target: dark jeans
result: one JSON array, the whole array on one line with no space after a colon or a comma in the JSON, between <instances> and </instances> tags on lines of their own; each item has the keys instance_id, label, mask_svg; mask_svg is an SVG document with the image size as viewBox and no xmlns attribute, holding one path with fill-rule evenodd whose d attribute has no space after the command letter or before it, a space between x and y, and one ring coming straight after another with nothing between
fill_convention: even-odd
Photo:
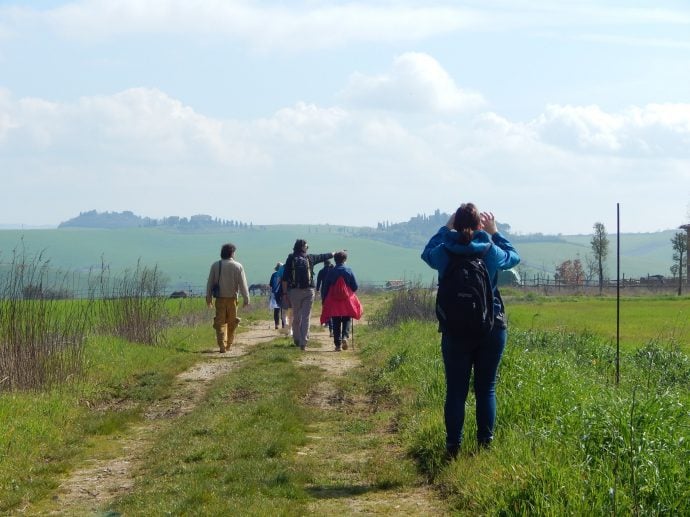
<instances>
[{"instance_id":1,"label":"dark jeans","mask_svg":"<svg viewBox=\"0 0 690 517\"><path fill-rule=\"evenodd\" d=\"M446 398L444 410L446 431L446 447L457 447L462 443L465 412L465 403L468 393L471 373L474 368L474 390L476 401L477 440L480 445L489 444L493 438L496 410L496 401L495 390L497 370L503 353L507 337L506 329L496 325L489 336L476 346L466 340L456 338L443 334L441 343L446 379Z\"/></svg>"},{"instance_id":2,"label":"dark jeans","mask_svg":"<svg viewBox=\"0 0 690 517\"><path fill-rule=\"evenodd\" d=\"M273 314L275 326L277 329L280 322L283 329L285 326L285 315L282 308L274 308L273 310Z\"/></svg>"},{"instance_id":3,"label":"dark jeans","mask_svg":"<svg viewBox=\"0 0 690 517\"><path fill-rule=\"evenodd\" d=\"M333 334L333 323L332 318L329 318L326 323L327 326L329 330L329 333Z\"/></svg>"},{"instance_id":4,"label":"dark jeans","mask_svg":"<svg viewBox=\"0 0 690 517\"><path fill-rule=\"evenodd\" d=\"M343 338L347 339L350 335L351 317L347 316L335 316L331 318L333 326L333 332L334 342L336 347L340 347Z\"/></svg>"}]
</instances>

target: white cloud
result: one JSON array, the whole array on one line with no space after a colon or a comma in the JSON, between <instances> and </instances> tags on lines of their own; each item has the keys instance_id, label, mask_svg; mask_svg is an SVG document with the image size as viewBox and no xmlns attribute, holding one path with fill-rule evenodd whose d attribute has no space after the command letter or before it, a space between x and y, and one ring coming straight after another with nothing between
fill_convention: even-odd
<instances>
[{"instance_id":1,"label":"white cloud","mask_svg":"<svg viewBox=\"0 0 690 517\"><path fill-rule=\"evenodd\" d=\"M136 0L123 0L116 2L105 0L85 0L64 5L38 14L58 31L70 37L93 39L100 39L125 34L148 33L192 34L204 37L225 37L247 41L255 48L289 50L338 47L351 42L392 41L413 41L475 25L481 16L473 10L451 6L415 6L386 3L375 5L354 2L332 5L308 2L294 2L285 6L281 3L260 3L237 0L209 0L192 2L181 0L159 0L143 2Z\"/></svg>"},{"instance_id":2,"label":"white cloud","mask_svg":"<svg viewBox=\"0 0 690 517\"><path fill-rule=\"evenodd\" d=\"M0 144L1 144L5 136L12 126L12 122L10 114L11 100L10 93L8 90L0 88Z\"/></svg>"},{"instance_id":3,"label":"white cloud","mask_svg":"<svg viewBox=\"0 0 690 517\"><path fill-rule=\"evenodd\" d=\"M623 156L649 156L690 158L690 104L650 104L643 107L631 107L619 113L608 113L596 106L549 105L545 112L532 123L534 130L538 132L545 141L573 150L619 154Z\"/></svg>"},{"instance_id":4,"label":"white cloud","mask_svg":"<svg viewBox=\"0 0 690 517\"><path fill-rule=\"evenodd\" d=\"M339 107L327 108L320 108L313 104L298 102L295 107L281 109L269 119L264 119L257 122L256 127L270 135L280 138L292 143L317 142L333 136L348 120L348 113Z\"/></svg>"},{"instance_id":5,"label":"white cloud","mask_svg":"<svg viewBox=\"0 0 690 517\"><path fill-rule=\"evenodd\" d=\"M408 52L396 58L389 73L373 76L357 73L350 77L349 83L339 96L343 101L355 107L374 109L385 109L395 111L445 113L474 110L486 103L480 94L463 90L457 86L451 77L433 57L425 53Z\"/></svg>"},{"instance_id":6,"label":"white cloud","mask_svg":"<svg viewBox=\"0 0 690 517\"><path fill-rule=\"evenodd\" d=\"M24 98L13 104L0 102L0 129L5 128L0 134L0 145L4 144L7 150L31 149L37 152L81 155L92 158L161 163L199 159L240 166L266 160L251 142L245 141L244 131L235 124L205 117L157 89L134 88L109 96L84 97L73 103L57 103L34 98ZM3 124L3 120L14 120L12 124Z\"/></svg>"},{"instance_id":7,"label":"white cloud","mask_svg":"<svg viewBox=\"0 0 690 517\"><path fill-rule=\"evenodd\" d=\"M640 8L602 5L596 2L541 2L516 0L487 2L472 2L462 6L450 1L429 3L420 1L316 2L305 0L286 3L278 1L256 2L245 0L146 0L77 0L53 8L37 9L20 4L0 8L0 35L18 35L29 30L52 31L70 39L96 41L140 35L174 34L180 36L191 36L196 43L219 39L226 39L244 42L253 48L268 51L298 51L344 47L350 44L380 42L413 42L460 31L500 32L518 30L552 31L552 37L558 37L562 29L587 31L580 37L618 44L629 44L632 40L612 34L591 35L591 26L690 26L690 15L685 8ZM669 36L663 39L649 38L651 44L684 48L688 43L687 38L675 40Z\"/></svg>"},{"instance_id":8,"label":"white cloud","mask_svg":"<svg viewBox=\"0 0 690 517\"><path fill-rule=\"evenodd\" d=\"M664 49L675 49L686 50L690 49L690 39L683 40L667 38L636 37L601 34L584 34L576 38L580 40L593 43L599 43L638 47L656 47Z\"/></svg>"},{"instance_id":9,"label":"white cloud","mask_svg":"<svg viewBox=\"0 0 690 517\"><path fill-rule=\"evenodd\" d=\"M348 109L337 106L325 107L303 102L279 110L271 117L249 121L223 120L205 116L160 90L135 88L112 95L84 97L69 104L30 98L14 100L8 91L0 91L0 165L8 200L0 209L0 219L43 224L51 219L30 220L24 215L21 201L31 195L39 206L64 211L53 219L64 219L83 209L130 210L154 217L178 213L210 213L263 223L283 222L285 216L270 208L257 210L256 198L308 198L309 210L289 217L291 223L323 222L372 225L379 220L404 220L420 210L449 209L466 199L493 210L517 230L570 233L589 230L593 221L605 218L597 213L620 201L636 208L626 221L637 229L650 230L672 226L671 217L659 218L659 208L648 201L662 198L665 206L686 206L688 193L671 185L690 185L687 144L690 127L690 105L648 105L613 114L592 106L549 106L543 115L529 123L515 122L493 112L480 113L470 119L446 117L429 123L392 112ZM219 212L218 197L227 196L233 213ZM334 201L354 207L343 212ZM78 183L80 195L71 193Z\"/></svg>"}]
</instances>

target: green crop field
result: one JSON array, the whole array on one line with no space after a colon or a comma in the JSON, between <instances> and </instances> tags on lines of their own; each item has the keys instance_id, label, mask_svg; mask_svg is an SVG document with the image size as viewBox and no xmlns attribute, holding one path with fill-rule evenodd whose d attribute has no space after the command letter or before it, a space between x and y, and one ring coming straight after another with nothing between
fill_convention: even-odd
<instances>
[{"instance_id":1,"label":"green crop field","mask_svg":"<svg viewBox=\"0 0 690 517\"><path fill-rule=\"evenodd\" d=\"M309 243L311 253L319 253L348 249L349 264L356 272L361 282L372 283L401 278L414 279L421 275L425 281L431 282L433 274L419 259L421 250L405 248L351 236L332 227L321 226L317 227L272 226L262 229L200 233L184 233L168 230L147 228L115 230L72 229L19 231L0 231L0 261L7 262L12 250L22 242L32 254L44 250L54 267L85 272L92 268L98 269L103 261L115 270L134 267L138 259L148 265L156 264L168 276L171 288L194 289L204 286L211 263L218 259L221 243L232 242L237 246L236 259L244 265L249 283L267 283L277 261L283 261L291 251L296 238L305 238Z\"/></svg>"},{"instance_id":2,"label":"green crop field","mask_svg":"<svg viewBox=\"0 0 690 517\"><path fill-rule=\"evenodd\" d=\"M541 297L534 301L506 300L507 310L511 325L522 330L560 330L572 332L588 331L615 343L617 323L617 304L615 298L578 297L562 299ZM690 352L690 299L686 297L653 298L649 297L621 298L620 307L620 334L621 344L629 348L638 348L654 341L665 342L674 342L680 345L686 352Z\"/></svg>"},{"instance_id":3,"label":"green crop field","mask_svg":"<svg viewBox=\"0 0 690 517\"><path fill-rule=\"evenodd\" d=\"M139 259L145 265L157 265L168 278L170 289L197 290L204 286L210 264L217 259L221 243L232 242L238 246L236 257L245 267L249 283L267 283L276 261L284 261L296 238L307 238L311 252L316 253L348 249L350 264L361 283L380 284L392 279L418 280L425 284L432 282L436 275L420 260L421 248L409 248L353 236L353 228L323 225L275 225L236 230L210 231L193 233L163 228L109 229L87 229L67 228L43 230L0 230L0 265L11 260L12 250L22 246L30 253L44 252L53 267L86 275L89 270L98 270L103 262L115 271L135 267ZM651 234L625 234L621 240L621 271L626 278L637 278L651 274L668 275L672 253L670 241L674 231ZM556 265L564 260L579 258L583 261L589 252L589 236L562 237L565 242L527 242L515 244L522 257L521 270L530 273L540 272L553 275ZM615 276L615 236L610 236L611 241L608 268L609 277Z\"/></svg>"}]
</instances>

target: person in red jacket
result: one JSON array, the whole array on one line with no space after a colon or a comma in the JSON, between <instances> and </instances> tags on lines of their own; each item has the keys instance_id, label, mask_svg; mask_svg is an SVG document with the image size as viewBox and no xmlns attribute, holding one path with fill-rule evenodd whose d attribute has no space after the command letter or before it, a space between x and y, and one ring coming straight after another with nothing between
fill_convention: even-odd
<instances>
[{"instance_id":1,"label":"person in red jacket","mask_svg":"<svg viewBox=\"0 0 690 517\"><path fill-rule=\"evenodd\" d=\"M360 319L362 312L361 305L355 293L358 288L357 280L351 268L346 266L347 255L346 251L338 251L334 256L336 266L327 273L323 283L323 296L321 320L322 324L330 318L333 324L333 336L336 351L346 350L348 346L348 337L352 318Z\"/></svg>"}]
</instances>

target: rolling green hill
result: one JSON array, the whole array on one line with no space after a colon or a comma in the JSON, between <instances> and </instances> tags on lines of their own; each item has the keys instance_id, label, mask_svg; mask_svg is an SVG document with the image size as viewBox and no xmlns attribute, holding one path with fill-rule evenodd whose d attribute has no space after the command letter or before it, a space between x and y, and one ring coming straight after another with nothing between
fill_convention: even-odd
<instances>
[{"instance_id":1,"label":"rolling green hill","mask_svg":"<svg viewBox=\"0 0 690 517\"><path fill-rule=\"evenodd\" d=\"M238 248L236 257L245 267L249 283L267 283L277 261L284 261L296 238L306 238L310 245L310 251L316 253L347 249L350 257L349 262L361 283L381 284L390 279L420 280L427 284L436 276L420 259L421 248L408 248L357 236L360 229L336 226L276 225L249 228L191 232L168 228L95 229L71 228L40 230L0 230L0 264L11 260L12 250L22 246L31 254L44 251L52 266L64 270L86 273L91 268L99 269L102 261L115 271L134 267L139 259L145 265L157 265L168 276L171 289L197 290L204 286L210 264L218 258L220 244L232 241ZM646 234L623 234L621 240L621 268L626 277L632 278L654 274L668 275L672 253L670 241L674 231ZM576 236L561 236L561 241L515 243L523 259L521 270L529 275L538 272L553 274L555 265L567 259L583 258L590 252L588 235ZM611 236L610 253L608 268L610 276L615 276L615 235Z\"/></svg>"}]
</instances>

